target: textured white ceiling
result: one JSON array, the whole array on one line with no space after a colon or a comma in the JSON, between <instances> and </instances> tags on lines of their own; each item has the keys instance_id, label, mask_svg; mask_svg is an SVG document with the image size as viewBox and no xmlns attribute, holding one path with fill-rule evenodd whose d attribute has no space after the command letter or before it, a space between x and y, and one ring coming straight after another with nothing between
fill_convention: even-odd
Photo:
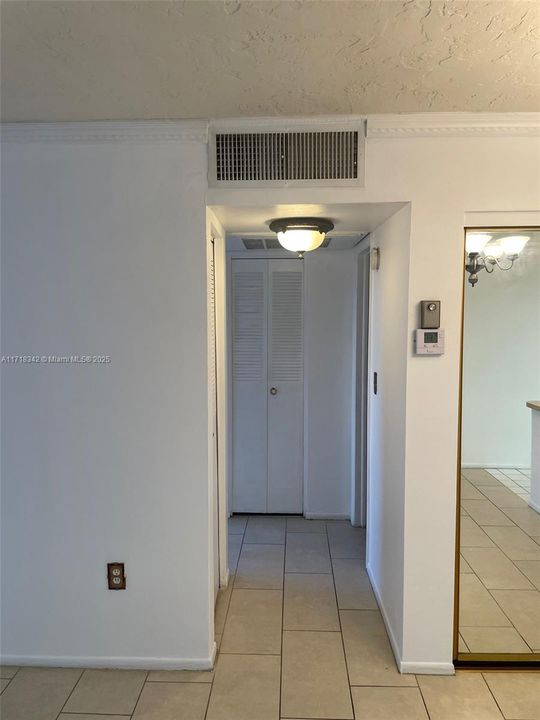
<instances>
[{"instance_id":1,"label":"textured white ceiling","mask_svg":"<svg viewBox=\"0 0 540 720\"><path fill-rule=\"evenodd\" d=\"M176 118L275 115L358 114L431 111L531 111L540 109L540 3L535 0L282 0L275 1L161 0L88 0L43 1L5 0L1 1L2 118L9 121Z\"/></svg>"}]
</instances>

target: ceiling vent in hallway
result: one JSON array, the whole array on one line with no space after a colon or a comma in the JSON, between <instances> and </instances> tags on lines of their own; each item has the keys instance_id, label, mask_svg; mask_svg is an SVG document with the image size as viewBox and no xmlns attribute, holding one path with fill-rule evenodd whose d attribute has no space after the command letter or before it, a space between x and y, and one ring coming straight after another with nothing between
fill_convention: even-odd
<instances>
[{"instance_id":1,"label":"ceiling vent in hallway","mask_svg":"<svg viewBox=\"0 0 540 720\"><path fill-rule=\"evenodd\" d=\"M275 129L245 133L243 126L236 129L217 126L212 129L210 140L210 185L216 187L317 186L363 185L364 128L358 125L328 124L316 126L299 123L293 127L289 126L283 131L276 124ZM251 129L255 130L257 126L253 124Z\"/></svg>"},{"instance_id":2,"label":"ceiling vent in hallway","mask_svg":"<svg viewBox=\"0 0 540 720\"><path fill-rule=\"evenodd\" d=\"M283 251L283 249L276 237L262 238L251 238L243 237L242 242L246 250L255 250L259 251L270 250L279 250ZM326 235L324 240L319 249L328 247L332 238Z\"/></svg>"}]
</instances>

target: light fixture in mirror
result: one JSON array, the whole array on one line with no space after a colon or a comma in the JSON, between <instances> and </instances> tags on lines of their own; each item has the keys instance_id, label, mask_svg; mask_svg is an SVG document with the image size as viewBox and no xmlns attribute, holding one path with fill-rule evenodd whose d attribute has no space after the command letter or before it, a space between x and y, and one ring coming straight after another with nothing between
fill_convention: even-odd
<instances>
[{"instance_id":1,"label":"light fixture in mirror","mask_svg":"<svg viewBox=\"0 0 540 720\"><path fill-rule=\"evenodd\" d=\"M500 242L504 252L509 259L515 259L522 251L530 238L529 236L519 235L515 235L511 236L503 237Z\"/></svg>"},{"instance_id":2,"label":"light fixture in mirror","mask_svg":"<svg viewBox=\"0 0 540 720\"><path fill-rule=\"evenodd\" d=\"M468 282L474 287L478 281L478 273L484 268L488 274L493 272L496 266L503 271L507 271L511 269L530 238L525 235L512 235L499 237L493 242L493 234L473 232L466 232L466 256L465 269L469 273Z\"/></svg>"},{"instance_id":3,"label":"light fixture in mirror","mask_svg":"<svg viewBox=\"0 0 540 720\"><path fill-rule=\"evenodd\" d=\"M318 218L284 218L271 221L269 225L270 229L277 234L279 243L287 250L298 253L301 258L305 252L313 251L319 247L324 241L326 233L332 230L334 225L330 220Z\"/></svg>"},{"instance_id":4,"label":"light fixture in mirror","mask_svg":"<svg viewBox=\"0 0 540 720\"><path fill-rule=\"evenodd\" d=\"M481 253L486 244L492 239L492 235L484 233L467 233L466 240L466 251L468 254Z\"/></svg>"},{"instance_id":5,"label":"light fixture in mirror","mask_svg":"<svg viewBox=\"0 0 540 720\"><path fill-rule=\"evenodd\" d=\"M493 264L495 264L496 260L502 257L504 253L504 250L501 244L497 242L490 242L483 248L483 253L487 260Z\"/></svg>"}]
</instances>

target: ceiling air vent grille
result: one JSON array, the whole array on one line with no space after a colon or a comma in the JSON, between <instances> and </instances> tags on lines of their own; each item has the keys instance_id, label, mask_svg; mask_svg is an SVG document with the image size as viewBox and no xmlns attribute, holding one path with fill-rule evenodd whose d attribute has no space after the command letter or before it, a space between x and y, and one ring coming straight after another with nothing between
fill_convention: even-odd
<instances>
[{"instance_id":1,"label":"ceiling air vent grille","mask_svg":"<svg viewBox=\"0 0 540 720\"><path fill-rule=\"evenodd\" d=\"M247 238L245 237L241 239L246 250L262 251L267 250L278 250L283 251L284 249L281 245L276 237L268 238ZM323 248L328 248L332 238L327 235L320 247Z\"/></svg>"},{"instance_id":2,"label":"ceiling air vent grille","mask_svg":"<svg viewBox=\"0 0 540 720\"><path fill-rule=\"evenodd\" d=\"M361 144L358 130L337 131L275 132L243 133L221 132L215 133L215 179L217 184L254 184L312 182L328 184L337 181L356 182L359 178L359 153Z\"/></svg>"}]
</instances>

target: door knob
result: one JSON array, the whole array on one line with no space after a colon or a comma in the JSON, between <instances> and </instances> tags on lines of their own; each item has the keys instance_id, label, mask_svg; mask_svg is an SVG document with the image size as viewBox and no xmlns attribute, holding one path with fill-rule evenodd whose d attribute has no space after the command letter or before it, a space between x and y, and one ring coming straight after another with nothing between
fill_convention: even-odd
<instances>
[{"instance_id":1,"label":"door knob","mask_svg":"<svg viewBox=\"0 0 540 720\"><path fill-rule=\"evenodd\" d=\"M271 395L277 395L277 391L278 392L276 387L271 387L270 392Z\"/></svg>"}]
</instances>

